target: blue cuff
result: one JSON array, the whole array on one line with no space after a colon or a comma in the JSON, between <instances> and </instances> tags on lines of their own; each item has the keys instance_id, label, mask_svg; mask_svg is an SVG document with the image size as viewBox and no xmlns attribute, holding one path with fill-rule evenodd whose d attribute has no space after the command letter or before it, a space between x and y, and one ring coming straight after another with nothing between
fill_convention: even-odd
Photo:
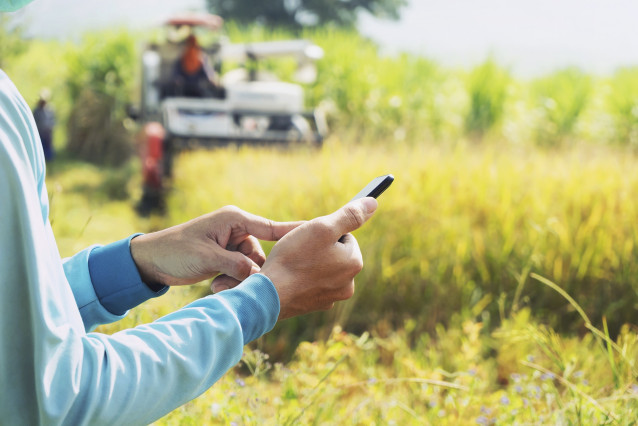
<instances>
[{"instance_id":1,"label":"blue cuff","mask_svg":"<svg viewBox=\"0 0 638 426\"><path fill-rule=\"evenodd\" d=\"M142 281L139 272L130 252L130 241L139 234L135 234L127 238L107 245L94 248L90 253L88 261L89 271L95 292L102 306L114 315L122 315L132 308L151 298L159 296L168 291L168 286L158 286L158 291L153 291L150 286Z\"/></svg>"},{"instance_id":2,"label":"blue cuff","mask_svg":"<svg viewBox=\"0 0 638 426\"><path fill-rule=\"evenodd\" d=\"M244 345L260 337L272 329L276 323L280 312L280 303L277 291L269 278L261 274L253 274L233 289L226 290L210 297L214 297L221 298L229 304L236 313L242 329Z\"/></svg>"}]
</instances>

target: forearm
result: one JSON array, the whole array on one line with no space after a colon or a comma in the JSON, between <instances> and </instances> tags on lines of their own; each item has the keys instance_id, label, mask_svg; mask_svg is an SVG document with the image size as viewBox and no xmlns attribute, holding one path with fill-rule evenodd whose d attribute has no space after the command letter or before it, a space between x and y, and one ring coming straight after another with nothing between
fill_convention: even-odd
<instances>
[{"instance_id":1,"label":"forearm","mask_svg":"<svg viewBox=\"0 0 638 426\"><path fill-rule=\"evenodd\" d=\"M39 401L39 406L46 407L45 422L77 424L148 424L204 392L241 358L244 344L262 335L274 326L279 308L277 295L271 283L264 276L252 276L235 289L201 299L152 323L119 332L111 336L91 332L83 336L67 335L55 350L61 354L42 361L50 364L47 370L54 371L53 376L45 376L39 386L48 390L46 400Z\"/></svg>"}]
</instances>

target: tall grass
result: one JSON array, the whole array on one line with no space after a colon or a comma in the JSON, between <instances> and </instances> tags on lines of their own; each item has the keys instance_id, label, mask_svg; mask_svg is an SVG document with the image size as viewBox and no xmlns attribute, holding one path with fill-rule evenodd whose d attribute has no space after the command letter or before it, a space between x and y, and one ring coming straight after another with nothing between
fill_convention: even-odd
<instances>
[{"instance_id":1,"label":"tall grass","mask_svg":"<svg viewBox=\"0 0 638 426\"><path fill-rule=\"evenodd\" d=\"M356 234L365 257L364 272L358 277L356 299L338 305L334 312L281 322L274 331L254 344L271 356L247 348L243 364L228 374L203 396L171 413L158 424L307 424L318 423L481 424L522 422L599 424L614 419L616 424L631 424L638 409L637 359L638 341L631 326L617 327L621 321L633 322L635 298L634 254L637 178L632 166L634 158L612 149L592 151L581 147L550 152L535 149L503 151L488 147L429 148L344 147L333 139L322 152L232 149L184 154L179 158L168 218L136 219L131 202L111 200L106 194L118 177L79 162L62 168L48 178L53 226L62 254L67 256L93 242L105 243L136 231L150 231L230 203L278 220L309 218L338 208L373 175L394 171L398 180L381 198L378 214ZM144 303L121 322L99 328L107 333L159 318L207 292L207 285L171 290L167 296ZM557 333L551 325L580 331L580 338ZM296 352L288 364L273 363L289 349ZM321 341L290 347L298 339L311 339L319 334ZM356 335L332 329L338 323ZM612 333L603 316L614 320ZM596 285L602 280L610 294Z\"/></svg>"},{"instance_id":2,"label":"tall grass","mask_svg":"<svg viewBox=\"0 0 638 426\"><path fill-rule=\"evenodd\" d=\"M337 327L325 341L302 344L297 350L293 361L287 365L271 364L265 355L257 351L248 351L244 357L243 365L227 375L203 396L162 419L159 424L314 424L440 424L444 425L497 424L606 424L632 425L638 411L638 387L633 380L623 381L621 387L614 387L606 353L598 348L591 335L581 339L560 337L548 329L529 323L528 311L521 311L490 337L481 336L481 323L468 321L448 329L439 328L434 338L425 335L415 336L407 329L384 336L366 333L360 336L344 333ZM638 341L635 334L625 330L618 342L629 357L638 355ZM544 350L558 349L557 356L566 363L564 368L558 369Z\"/></svg>"},{"instance_id":3,"label":"tall grass","mask_svg":"<svg viewBox=\"0 0 638 426\"><path fill-rule=\"evenodd\" d=\"M470 74L467 83L467 89L470 100L468 110L465 117L465 128L468 134L472 136L481 138L489 131L501 122L505 109L505 104L510 78L506 71L505 71L495 63L493 59L489 59L474 69Z\"/></svg>"},{"instance_id":4,"label":"tall grass","mask_svg":"<svg viewBox=\"0 0 638 426\"><path fill-rule=\"evenodd\" d=\"M574 68L568 68L533 82L532 88L536 101L536 107L539 114L539 123L537 129L537 142L542 145L551 146L561 144L568 137L577 136L576 127L579 118L587 106L593 89L591 77Z\"/></svg>"},{"instance_id":5,"label":"tall grass","mask_svg":"<svg viewBox=\"0 0 638 426\"><path fill-rule=\"evenodd\" d=\"M382 196L379 213L356 235L363 248L366 262L355 298L331 313L283 323L277 337L286 334L308 339L327 332L335 321L356 332L384 322L397 327L411 317L422 331L432 331L438 323L447 322L456 313L472 318L478 308L482 320L490 327L500 324L501 316L527 306L550 324L564 331L581 328L578 316L557 314L557 308L564 303L553 291L529 284L529 274L534 272L560 283L593 318L607 317L614 332L624 323L633 321L638 297L636 253L638 205L635 201L638 185L635 158L604 149L588 149L545 152L532 149L474 148L460 145L453 149L427 146L362 148L343 147L334 139L321 152L252 150L247 148L185 154L178 160L173 193L169 201L170 221L176 223L230 203L277 220L307 219L330 212L349 200L371 177L392 171L397 182Z\"/></svg>"},{"instance_id":6,"label":"tall grass","mask_svg":"<svg viewBox=\"0 0 638 426\"><path fill-rule=\"evenodd\" d=\"M623 145L638 146L638 68L623 68L616 72L611 82L611 89L607 100L609 111L613 118L615 123L616 133L616 142Z\"/></svg>"}]
</instances>

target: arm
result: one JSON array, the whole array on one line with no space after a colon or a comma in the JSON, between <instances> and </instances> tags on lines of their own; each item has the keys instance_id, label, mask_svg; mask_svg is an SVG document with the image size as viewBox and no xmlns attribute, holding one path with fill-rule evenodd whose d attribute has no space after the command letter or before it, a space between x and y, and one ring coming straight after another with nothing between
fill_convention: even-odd
<instances>
[{"instance_id":1,"label":"arm","mask_svg":"<svg viewBox=\"0 0 638 426\"><path fill-rule=\"evenodd\" d=\"M204 298L155 322L109 336L86 332L63 271L49 224L43 220L33 178L0 151L0 193L8 203L0 203L0 230L2 234L0 268L3 272L3 296L0 301L0 389L12 389L0 398L0 417L8 424L123 424L145 424L158 418L204 391L240 359L244 344L269 330L275 323L279 310L277 295L271 283L261 275L255 275L230 292Z\"/></svg>"},{"instance_id":2,"label":"arm","mask_svg":"<svg viewBox=\"0 0 638 426\"><path fill-rule=\"evenodd\" d=\"M239 361L245 344L272 328L277 318L278 304L277 294L264 276L255 275L230 292L201 299L150 324L122 331L111 336L95 333L82 336L66 335L58 350L61 356L48 360L49 380L42 380L41 387L51 389L49 399L44 399L47 423L55 419L71 424L146 424L157 419L205 391L229 369Z\"/></svg>"}]
</instances>

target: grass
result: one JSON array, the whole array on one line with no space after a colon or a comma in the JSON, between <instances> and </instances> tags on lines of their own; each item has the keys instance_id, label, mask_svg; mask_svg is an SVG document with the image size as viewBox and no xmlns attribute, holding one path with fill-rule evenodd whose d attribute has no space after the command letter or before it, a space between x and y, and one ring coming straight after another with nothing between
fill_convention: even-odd
<instances>
[{"instance_id":1,"label":"grass","mask_svg":"<svg viewBox=\"0 0 638 426\"><path fill-rule=\"evenodd\" d=\"M256 350L246 352L242 365L231 372L201 397L166 416L157 424L306 424L540 424L634 424L638 408L638 385L631 379L614 384L607 355L589 334L581 338L564 338L530 321L528 309L515 315L491 335L483 335L481 322L467 321L446 329L439 328L434 337L412 334L409 327L384 335L378 332L352 336L336 328L327 340L299 345L292 363L269 365L267 356ZM619 339L627 356L635 359L638 354L638 341L635 333L626 330ZM563 367L557 365L550 350L555 351ZM417 340L412 347L406 342Z\"/></svg>"},{"instance_id":2,"label":"grass","mask_svg":"<svg viewBox=\"0 0 638 426\"><path fill-rule=\"evenodd\" d=\"M524 423L632 424L638 409L638 337L635 322L635 199L638 187L634 156L618 149L583 147L549 151L531 147L523 149L459 143L453 148L423 146L351 146L333 137L321 151L236 148L186 153L178 158L167 217L136 218L132 210L139 182L135 171L107 172L81 163L56 165L48 179L53 226L63 255L68 255L94 242L106 243L134 232L165 227L230 203L277 220L310 218L336 209L373 176L393 171L397 182L382 196L379 213L356 234L365 257L365 267L357 282L357 295L331 312L284 321L275 330L246 349L245 361L199 398L172 412L157 424L372 424L459 424ZM188 288L173 289L167 296L147 302L121 321L98 329L108 334L165 315L208 291L206 283ZM114 201L104 195L114 184L128 180L128 199Z\"/></svg>"},{"instance_id":3,"label":"grass","mask_svg":"<svg viewBox=\"0 0 638 426\"><path fill-rule=\"evenodd\" d=\"M313 338L316 324L344 324L356 332L367 329L368 324L385 320L396 325L411 317L418 322L420 331L431 331L439 322L445 322L456 312L470 313L479 305L491 327L500 324L500 299L505 313L529 305L551 325L571 332L580 329L578 316L555 314L564 301L550 289L529 287L529 273L538 273L559 283L597 319L607 316L614 331L634 318L637 299L635 249L637 205L632 194L638 193L638 176L633 155L611 149L585 148L548 151L531 148L477 147L462 143L454 147L411 146L347 147L333 139L321 152L236 149L185 154L179 159L169 209L169 221L174 224L231 203L253 212L279 220L306 219L331 212L344 203L374 176L394 172L397 181L382 197L379 214L356 235L364 249L366 265L361 277L361 289L352 301L332 313L315 316L306 323L288 327L294 336L305 330L304 337ZM355 306L367 306L365 312Z\"/></svg>"}]
</instances>

